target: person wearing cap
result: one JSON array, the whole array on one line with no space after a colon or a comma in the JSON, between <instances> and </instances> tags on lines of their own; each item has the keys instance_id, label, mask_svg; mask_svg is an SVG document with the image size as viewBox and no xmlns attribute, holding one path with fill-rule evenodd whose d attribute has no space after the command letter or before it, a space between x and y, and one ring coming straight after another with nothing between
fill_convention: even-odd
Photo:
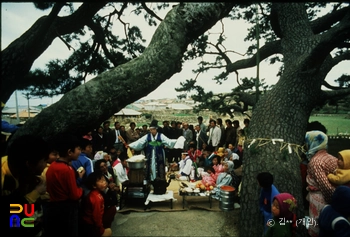
<instances>
[{"instance_id":1,"label":"person wearing cap","mask_svg":"<svg viewBox=\"0 0 350 237\"><path fill-rule=\"evenodd\" d=\"M343 150L338 153L338 159L337 163L338 167L334 172L327 175L327 177L332 184L339 185L346 185L350 187L350 149L346 149L348 150Z\"/></svg>"},{"instance_id":2,"label":"person wearing cap","mask_svg":"<svg viewBox=\"0 0 350 237\"><path fill-rule=\"evenodd\" d=\"M182 136L177 139L170 139L163 134L157 131L158 125L158 120L153 120L149 128L150 129L150 133L140 138L136 141L127 145L136 151L139 151L145 148L145 155L147 160L146 163L146 180L152 181L156 178L165 179L165 164L166 164L164 147L174 148L175 144L182 143L182 147L185 140L186 139Z\"/></svg>"},{"instance_id":3,"label":"person wearing cap","mask_svg":"<svg viewBox=\"0 0 350 237\"><path fill-rule=\"evenodd\" d=\"M172 166L172 168L176 166L180 167L179 168L179 173L177 174L177 178L181 180L188 180L188 178L191 172L192 166L192 161L189 155L188 156L188 152L182 152L181 156L182 160L177 164L175 162Z\"/></svg>"},{"instance_id":4,"label":"person wearing cap","mask_svg":"<svg viewBox=\"0 0 350 237\"><path fill-rule=\"evenodd\" d=\"M296 226L296 216L295 212L297 207L297 202L295 198L291 194L287 193L280 193L274 197L271 209L273 216L273 220L271 220L267 223L268 227L267 231L263 237L278 237L282 236L287 237L295 236Z\"/></svg>"}]
</instances>

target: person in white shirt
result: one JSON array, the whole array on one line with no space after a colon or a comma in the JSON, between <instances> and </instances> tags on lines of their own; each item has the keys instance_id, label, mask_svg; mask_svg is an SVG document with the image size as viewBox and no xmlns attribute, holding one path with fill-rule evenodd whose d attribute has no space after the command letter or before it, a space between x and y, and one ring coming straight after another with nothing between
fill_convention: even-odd
<instances>
[{"instance_id":1,"label":"person in white shirt","mask_svg":"<svg viewBox=\"0 0 350 237\"><path fill-rule=\"evenodd\" d=\"M181 180L188 180L188 178L191 172L192 166L192 161L190 157L187 152L183 152L182 155L182 160L177 164L173 164L173 166L179 166L179 173L177 174L177 178Z\"/></svg>"},{"instance_id":2,"label":"person in white shirt","mask_svg":"<svg viewBox=\"0 0 350 237\"><path fill-rule=\"evenodd\" d=\"M128 179L126 168L127 170L127 157L124 156L120 157L120 159L122 161L115 166L113 168L117 176L118 184L119 185L127 186L127 185L129 182L129 177Z\"/></svg>"},{"instance_id":3,"label":"person in white shirt","mask_svg":"<svg viewBox=\"0 0 350 237\"><path fill-rule=\"evenodd\" d=\"M220 141L221 137L221 129L217 126L216 125L216 121L214 120L210 120L210 127L209 134L208 145L212 145L214 148L216 152L217 148L217 147Z\"/></svg>"}]
</instances>

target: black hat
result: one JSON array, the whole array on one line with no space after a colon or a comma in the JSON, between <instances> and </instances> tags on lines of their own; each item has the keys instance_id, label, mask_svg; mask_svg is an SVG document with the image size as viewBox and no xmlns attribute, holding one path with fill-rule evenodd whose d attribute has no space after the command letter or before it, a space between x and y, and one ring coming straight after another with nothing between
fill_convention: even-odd
<instances>
[{"instance_id":1,"label":"black hat","mask_svg":"<svg viewBox=\"0 0 350 237\"><path fill-rule=\"evenodd\" d=\"M156 120L152 120L151 124L150 124L149 128L158 128L158 121Z\"/></svg>"}]
</instances>

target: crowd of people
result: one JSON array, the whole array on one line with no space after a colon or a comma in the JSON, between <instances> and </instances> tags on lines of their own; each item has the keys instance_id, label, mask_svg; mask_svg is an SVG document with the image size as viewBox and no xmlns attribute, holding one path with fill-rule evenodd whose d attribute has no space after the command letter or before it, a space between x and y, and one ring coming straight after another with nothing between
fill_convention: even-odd
<instances>
[{"instance_id":1,"label":"crowd of people","mask_svg":"<svg viewBox=\"0 0 350 237\"><path fill-rule=\"evenodd\" d=\"M34 135L24 135L14 140L2 158L2 205L4 218L8 218L10 204L21 204L25 211L10 215L10 226L20 226L22 218L28 218L28 212L32 214L24 224L33 225L35 228L10 228L13 235L42 236L112 236L111 226L120 204L120 197L123 187L129 184L127 159L141 153L147 158L146 167L146 180L165 179L167 170L178 170L177 179L198 180L207 187L212 186L215 198L220 199L220 186L229 185L239 189L241 177L238 171L243 165L244 140L249 136L249 119L244 119L244 128L240 127L239 121L225 120L226 127L221 119L212 119L205 125L202 117L198 117L198 123L193 124L163 121L162 128L155 119L150 125L143 125L140 130L133 121L127 130L119 122L115 122L113 130L108 120L95 130L83 135L75 135L64 133L45 139ZM310 218L317 220L318 225L309 225L309 236L350 236L350 224L348 220L350 213L350 150L340 151L338 159L327 153L327 135L323 131L313 130L307 132L305 140L307 151L304 163L306 167L305 184ZM256 177L261 189L259 204L260 210L264 218L264 236L292 236L295 231L295 209L297 202L291 193L279 193L278 188L273 183L273 175L268 172L263 172ZM287 225L268 226L269 220L274 219L277 224L280 218L290 221ZM235 208L239 208L239 199L235 196Z\"/></svg>"},{"instance_id":2,"label":"crowd of people","mask_svg":"<svg viewBox=\"0 0 350 237\"><path fill-rule=\"evenodd\" d=\"M307 169L304 177L306 185L305 200L308 207L308 217L303 220L296 220L296 213L297 201L291 193L279 193L278 189L273 182L274 179L272 174L268 172L262 172L257 175L257 179L258 183L261 188L259 202L260 211L264 219L264 236L295 236L297 225L302 224L308 227L308 236L315 237L321 236L350 237L350 150L343 150L338 152L338 159L327 152L328 138L326 134L326 130L321 128L325 132L318 130L313 130L306 132L305 141L307 149L305 161Z\"/></svg>"},{"instance_id":3,"label":"crowd of people","mask_svg":"<svg viewBox=\"0 0 350 237\"><path fill-rule=\"evenodd\" d=\"M62 133L46 139L33 135L25 135L15 139L6 149L2 158L2 204L5 210L12 211L9 204L20 204L25 211L10 215L10 226L20 226L22 218L27 218L29 225L33 224L34 228L9 228L14 235L40 236L112 236L111 225L120 203L121 187L128 185L128 166L126 160L131 156L144 153L147 158L147 180L152 181L158 177L165 178L165 168L180 161L182 157L190 160L199 167L212 166L211 157L215 154L221 155L224 160L229 161L233 164L232 152L238 152L237 145L238 137L237 128L233 128L230 120L225 121L228 125L227 129L217 130L216 121L211 119L209 126L203 125L203 117L198 117L198 123L194 126L187 123L163 121L163 127L158 126L158 121L154 121L149 125L144 125L141 129L137 129L134 122L129 124L130 128L126 130L119 122L114 122L114 129L110 127L110 122L106 121L95 130L82 135ZM223 153L219 151L228 141L233 151ZM188 171L179 173L189 177ZM4 216L8 217L8 212L4 211ZM221 163L217 157L214 162ZM207 157L211 161L206 164ZM22 156L25 150L27 155ZM201 175L196 175L197 180ZM27 216L30 211L32 215Z\"/></svg>"}]
</instances>

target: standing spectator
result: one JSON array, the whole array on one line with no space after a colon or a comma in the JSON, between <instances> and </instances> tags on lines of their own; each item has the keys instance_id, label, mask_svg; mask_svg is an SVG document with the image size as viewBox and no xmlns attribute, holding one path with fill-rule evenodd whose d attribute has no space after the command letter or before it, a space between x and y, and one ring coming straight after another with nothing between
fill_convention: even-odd
<instances>
[{"instance_id":1,"label":"standing spectator","mask_svg":"<svg viewBox=\"0 0 350 237\"><path fill-rule=\"evenodd\" d=\"M182 137L182 130L178 129L175 121L172 121L169 133L169 139L178 139L181 135ZM180 159L181 155L182 149L169 149L168 163L176 162ZM168 149L167 147L166 149Z\"/></svg>"},{"instance_id":2,"label":"standing spectator","mask_svg":"<svg viewBox=\"0 0 350 237\"><path fill-rule=\"evenodd\" d=\"M111 142L112 145L114 141L109 141L112 131L112 129L110 127L110 121L107 120L103 122L103 130L104 136L107 138L108 142L108 146Z\"/></svg>"},{"instance_id":3,"label":"standing spectator","mask_svg":"<svg viewBox=\"0 0 350 237\"><path fill-rule=\"evenodd\" d=\"M120 127L120 131L122 139L124 140L123 145L124 145L128 144L126 143L128 138L127 137L126 130L124 125L121 125Z\"/></svg>"},{"instance_id":4,"label":"standing spectator","mask_svg":"<svg viewBox=\"0 0 350 237\"><path fill-rule=\"evenodd\" d=\"M224 127L223 122L221 118L217 118L216 123L217 121L217 126L220 128L221 132L220 142L219 142L218 146L222 147L225 143L224 139L225 125Z\"/></svg>"},{"instance_id":5,"label":"standing spectator","mask_svg":"<svg viewBox=\"0 0 350 237\"><path fill-rule=\"evenodd\" d=\"M208 139L207 134L206 136L206 132L204 132L200 129L200 125L199 124L195 126L195 131L196 137L195 135L196 142L196 146L197 150L201 150L203 148L203 144L207 144L206 143Z\"/></svg>"},{"instance_id":6,"label":"standing spectator","mask_svg":"<svg viewBox=\"0 0 350 237\"><path fill-rule=\"evenodd\" d=\"M103 131L103 127L101 126L99 126L95 134L93 134L92 145L93 143L93 152L94 154L99 151L108 151L108 139L106 135L105 135Z\"/></svg>"},{"instance_id":7,"label":"standing spectator","mask_svg":"<svg viewBox=\"0 0 350 237\"><path fill-rule=\"evenodd\" d=\"M130 127L126 132L127 141L125 141L129 144L139 139L140 137L139 133L135 130L136 125L135 122L131 122L130 125Z\"/></svg>"},{"instance_id":8,"label":"standing spectator","mask_svg":"<svg viewBox=\"0 0 350 237\"><path fill-rule=\"evenodd\" d=\"M189 147L190 144L193 138L193 134L191 130L190 131L188 123L183 123L183 135L185 138L186 139L185 142L183 150L188 151Z\"/></svg>"},{"instance_id":9,"label":"standing spectator","mask_svg":"<svg viewBox=\"0 0 350 237\"><path fill-rule=\"evenodd\" d=\"M148 127L146 124L142 126L142 131L141 129L140 137L141 137L148 134L149 132Z\"/></svg>"},{"instance_id":10,"label":"standing spectator","mask_svg":"<svg viewBox=\"0 0 350 237\"><path fill-rule=\"evenodd\" d=\"M235 130L236 138L235 143L232 144L236 147L237 147L238 139L237 140L238 134L238 132L241 128L239 122L239 120L234 120L233 122L233 126Z\"/></svg>"},{"instance_id":11,"label":"standing spectator","mask_svg":"<svg viewBox=\"0 0 350 237\"><path fill-rule=\"evenodd\" d=\"M248 136L249 131L249 127L250 121L247 117L246 120L245 118L243 122L244 124L244 128L243 128L245 136Z\"/></svg>"},{"instance_id":12,"label":"standing spectator","mask_svg":"<svg viewBox=\"0 0 350 237\"><path fill-rule=\"evenodd\" d=\"M307 158L309 161L307 169L307 175L306 179L308 186L307 188L309 192L308 194L309 200L309 214L310 218L315 220L318 219L319 214L321 210L326 204L330 202L335 188L328 180L327 175L333 172L337 167L337 159L333 156L327 153L327 149L328 139L327 135L320 131L315 130L307 132L305 137L306 145L308 150L306 154ZM311 225L308 230L309 236L315 237L319 235L319 225Z\"/></svg>"},{"instance_id":13,"label":"standing spectator","mask_svg":"<svg viewBox=\"0 0 350 237\"><path fill-rule=\"evenodd\" d=\"M79 201L83 194L83 189L77 186L76 177L82 178L85 173L84 169L76 171L70 166L70 161L77 160L81 152L80 143L77 137L67 134L58 134L55 140L55 145L60 157L51 164L46 174L47 184L47 190L50 196L50 202L48 203L47 216L47 227L46 231L47 236L78 236L78 215Z\"/></svg>"},{"instance_id":14,"label":"standing spectator","mask_svg":"<svg viewBox=\"0 0 350 237\"><path fill-rule=\"evenodd\" d=\"M168 137L169 137L170 128L169 123L169 121L165 120L167 121L163 121L163 134Z\"/></svg>"},{"instance_id":15,"label":"standing spectator","mask_svg":"<svg viewBox=\"0 0 350 237\"><path fill-rule=\"evenodd\" d=\"M210 120L210 128L209 132L208 145L212 145L213 146L215 151L216 151L220 141L221 137L221 130L220 128L216 126L216 121L214 120Z\"/></svg>"},{"instance_id":16,"label":"standing spectator","mask_svg":"<svg viewBox=\"0 0 350 237\"><path fill-rule=\"evenodd\" d=\"M110 141L109 147L114 146L116 150L121 150L123 153L124 149L124 146L122 140L120 138L122 134L120 127L120 124L117 120L114 125L115 127L115 129L110 132L110 137L109 141Z\"/></svg>"},{"instance_id":17,"label":"standing spectator","mask_svg":"<svg viewBox=\"0 0 350 237\"><path fill-rule=\"evenodd\" d=\"M226 126L224 133L224 137L223 135L225 147L228 148L229 144L235 144L236 142L237 133L235 129L234 129L232 125L232 121L230 119L226 119L228 120L225 120Z\"/></svg>"},{"instance_id":18,"label":"standing spectator","mask_svg":"<svg viewBox=\"0 0 350 237\"><path fill-rule=\"evenodd\" d=\"M92 160L89 158L92 154L92 144L89 140L82 138L80 144L81 152L77 160L72 160L71 162L71 166L72 166L74 170L78 170L78 168L83 167L85 171L85 173L82 178L78 177L76 181L78 186L83 188L84 192L84 196L86 196L90 190L86 187L86 182L88 175L94 171L93 169Z\"/></svg>"},{"instance_id":19,"label":"standing spectator","mask_svg":"<svg viewBox=\"0 0 350 237\"><path fill-rule=\"evenodd\" d=\"M206 134L207 130L207 128L205 124L203 122L203 117L201 116L200 115L197 119L198 123L200 127L200 130L204 133Z\"/></svg>"}]
</instances>

